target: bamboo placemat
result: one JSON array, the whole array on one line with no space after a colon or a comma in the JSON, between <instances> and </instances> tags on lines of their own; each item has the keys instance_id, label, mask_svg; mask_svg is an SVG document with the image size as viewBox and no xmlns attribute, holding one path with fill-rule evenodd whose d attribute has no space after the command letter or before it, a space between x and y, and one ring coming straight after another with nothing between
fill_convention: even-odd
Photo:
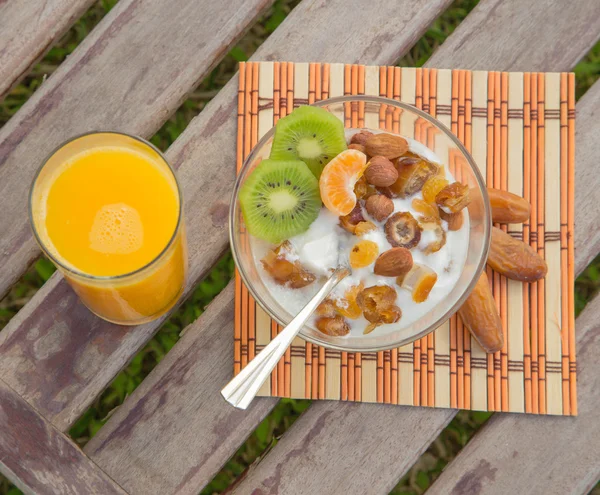
<instances>
[{"instance_id":1,"label":"bamboo placemat","mask_svg":"<svg viewBox=\"0 0 600 495\"><path fill-rule=\"evenodd\" d=\"M331 97L352 94L381 95L415 105L439 119L454 132L472 154L488 184L523 196L533 204L530 224L508 225L508 233L531 244L547 261L549 269L546 279L530 285L512 281L489 270L490 281L503 323L505 345L501 352L487 356L455 316L433 333L407 346L377 353L348 353L324 349L297 337L259 393L264 396L361 401L421 406L563 415L577 415L574 321L574 200L575 120L574 75L570 73L518 73L404 68L312 63L261 62L240 64L237 152L238 171L253 146L277 121L298 106ZM256 304L236 273L234 369L236 375L277 333L280 327ZM390 124L375 118L375 122L346 122L346 126L386 127Z\"/></svg>"}]
</instances>

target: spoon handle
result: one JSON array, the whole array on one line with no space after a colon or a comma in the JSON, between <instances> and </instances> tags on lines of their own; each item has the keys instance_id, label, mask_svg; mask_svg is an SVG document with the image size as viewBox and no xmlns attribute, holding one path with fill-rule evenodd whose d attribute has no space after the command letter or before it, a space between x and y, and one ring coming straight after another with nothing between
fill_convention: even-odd
<instances>
[{"instance_id":1,"label":"spoon handle","mask_svg":"<svg viewBox=\"0 0 600 495\"><path fill-rule=\"evenodd\" d=\"M345 267L338 267L324 285L288 325L234 378L222 389L221 393L227 402L240 409L246 409L257 394L259 389L269 376L271 372L306 322L319 305L329 294L338 283L350 273L349 269Z\"/></svg>"}]
</instances>

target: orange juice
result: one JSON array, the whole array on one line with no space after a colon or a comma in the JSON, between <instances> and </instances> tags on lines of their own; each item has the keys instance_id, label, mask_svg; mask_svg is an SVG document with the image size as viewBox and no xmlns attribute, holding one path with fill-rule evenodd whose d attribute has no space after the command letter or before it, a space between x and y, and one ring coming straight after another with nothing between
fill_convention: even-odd
<instances>
[{"instance_id":1,"label":"orange juice","mask_svg":"<svg viewBox=\"0 0 600 495\"><path fill-rule=\"evenodd\" d=\"M56 152L41 169L32 189L31 208L34 230L42 247L58 266L86 305L99 316L117 323L136 324L158 317L173 306L183 290L186 268L186 254L184 232L180 212L181 206L177 183L171 170L158 151L136 138L113 133L95 133L75 139Z\"/></svg>"}]
</instances>

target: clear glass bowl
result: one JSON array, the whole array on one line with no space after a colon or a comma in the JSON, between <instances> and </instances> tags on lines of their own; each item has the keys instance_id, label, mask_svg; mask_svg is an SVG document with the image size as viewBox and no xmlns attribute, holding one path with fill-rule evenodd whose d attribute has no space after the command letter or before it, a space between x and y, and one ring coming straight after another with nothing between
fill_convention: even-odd
<instances>
[{"instance_id":1,"label":"clear glass bowl","mask_svg":"<svg viewBox=\"0 0 600 495\"><path fill-rule=\"evenodd\" d=\"M344 122L347 128L378 129L396 133L413 139L431 148L457 179L470 186L472 201L468 208L469 220L469 239L464 268L456 284L446 297L429 312L406 327L393 331L381 332L382 327L367 335L338 337L329 336L307 325L301 332L301 337L315 344L334 349L351 352L378 351L403 346L427 335L448 320L460 307L473 288L486 263L491 229L491 213L485 183L472 157L452 132L430 115L410 105L386 98L367 96L344 96L329 99L313 104L326 109ZM271 294L259 275L253 255L250 235L246 232L238 198L240 188L254 167L264 158L269 157L274 132L272 128L257 144L247 158L236 181L231 202L229 224L231 246L234 259L243 281L258 304L275 320L283 326L287 325L295 315L289 314Z\"/></svg>"}]
</instances>

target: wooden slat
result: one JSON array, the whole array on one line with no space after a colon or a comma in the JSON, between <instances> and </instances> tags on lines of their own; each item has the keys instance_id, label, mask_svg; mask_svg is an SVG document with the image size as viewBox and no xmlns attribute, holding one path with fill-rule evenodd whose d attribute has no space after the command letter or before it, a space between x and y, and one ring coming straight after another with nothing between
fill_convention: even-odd
<instances>
[{"instance_id":1,"label":"wooden slat","mask_svg":"<svg viewBox=\"0 0 600 495\"><path fill-rule=\"evenodd\" d=\"M198 493L198 487L207 483L276 403L277 399L257 399L246 412L232 408L220 395L220 388L230 379L233 362L233 281L209 306L206 312L188 328L178 344L114 414L107 425L86 445L85 451L99 466L119 479L120 484L129 493Z\"/></svg>"},{"instance_id":2,"label":"wooden slat","mask_svg":"<svg viewBox=\"0 0 600 495\"><path fill-rule=\"evenodd\" d=\"M427 493L432 494L501 494L512 493L543 494L554 493L587 494L600 479L600 429L598 423L598 411L600 407L600 365L598 359L600 352L600 297L596 296L576 321L578 356L578 368L579 416L575 418L545 416L524 418L518 415L494 415L475 437L470 441L457 458L450 463Z\"/></svg>"},{"instance_id":3,"label":"wooden slat","mask_svg":"<svg viewBox=\"0 0 600 495\"><path fill-rule=\"evenodd\" d=\"M123 490L88 458L73 442L42 417L13 390L0 379L0 468L21 490L28 494L107 494L126 494Z\"/></svg>"},{"instance_id":4,"label":"wooden slat","mask_svg":"<svg viewBox=\"0 0 600 495\"><path fill-rule=\"evenodd\" d=\"M570 419L557 417L521 418L514 415L494 416L450 465L431 489L431 493L466 493L472 487L482 487L481 493L496 493L521 492L527 485L527 493L587 493L600 477L600 430L598 426L598 411L600 407L600 367L597 359L600 352L600 327L597 320L600 309L600 297L596 297L578 318L576 327L577 349L579 417ZM594 167L600 148L597 136L597 114L600 110L600 83L596 83L577 104L576 165L576 207L577 216L575 241L576 255L576 274L580 273L600 250L600 206L594 174ZM543 470L548 476L535 475Z\"/></svg>"},{"instance_id":5,"label":"wooden slat","mask_svg":"<svg viewBox=\"0 0 600 495\"><path fill-rule=\"evenodd\" d=\"M428 61L428 65L434 67L448 67L448 54L452 53L452 66L463 69L482 70L529 71L542 70L565 71L573 67L575 61L580 60L600 37L600 3L593 0L573 1L567 0L539 0L534 2L513 0L486 0L479 3L444 44L442 49L436 51ZM560 43L560 50L556 50L557 43Z\"/></svg>"},{"instance_id":6,"label":"wooden slat","mask_svg":"<svg viewBox=\"0 0 600 495\"><path fill-rule=\"evenodd\" d=\"M95 0L51 0L44 2L21 0L13 0L0 3L0 100L24 77L32 66L48 51L55 41L93 4Z\"/></svg>"},{"instance_id":7,"label":"wooden slat","mask_svg":"<svg viewBox=\"0 0 600 495\"><path fill-rule=\"evenodd\" d=\"M425 420L425 410L413 416L412 410L400 408L391 412L382 407L369 407L368 420L361 423L354 421L364 414L362 409L370 406L362 405L353 409L344 404L320 402L314 404L284 436L273 449L238 486L236 493L247 493L259 485L266 489L275 480L279 487L289 487L299 479L307 480L297 472L310 473L310 480L318 479L320 483L344 485L346 479L352 478L368 493L383 493L397 481L452 418L456 412L450 410ZM530 70L567 70L577 62L577 56L565 62L561 54L555 54L553 46L537 43L538 36L546 29L543 23L538 23L534 17L522 20L530 27L519 39L505 37L505 43L512 44L514 51L509 53L504 62L496 60L494 69L503 69L511 64L517 50L522 61L531 60ZM471 37L478 48L472 54L474 61L486 60L486 54L494 51L498 39L492 37L478 38L480 27L471 22L461 24L450 38L436 53L438 66L454 66L454 55L466 66L475 66L462 59L453 41L454 35L469 42L461 47L472 51ZM600 220L597 214L600 197L596 181L590 181L584 185L578 180L578 196L589 196L590 215L578 208L578 234L582 231L598 231ZM511 7L500 10L496 1L480 2L478 9L479 19L487 11L484 26L493 32L496 26L512 26L518 22L513 14L521 3L517 0L504 1ZM347 455L347 451L334 449L332 443L323 443L312 440L309 445L298 442L319 425L319 435L331 439L348 436L350 430L357 437L359 430L361 441L356 443L358 452L369 452L369 456ZM556 39L571 38L578 16L571 17L568 10L563 10L553 21ZM597 244L576 237L576 251L578 259L588 259L599 252ZM371 483L370 473L387 472L387 466L396 457L402 457L406 468L397 470L392 478L381 476ZM597 161L591 153L585 161L578 157L577 174L596 169ZM421 429L426 422L426 428L420 440L416 439L406 443L406 431ZM578 128L588 127L592 133L596 124L592 118L583 123L579 119ZM382 446L378 436L380 429L386 430L390 442ZM331 415L343 415L343 421L327 422L321 418ZM344 459L332 469L331 462L319 462L319 459ZM588 15L595 11L596 2L588 1L587 5ZM388 414L395 416L395 429L388 426ZM600 101L589 114L600 111ZM591 47L580 45L576 53ZM523 416L519 420L525 423L532 418ZM578 272L585 266L578 260ZM294 455L302 445L302 455ZM360 479L370 480L362 487ZM538 7L544 11L544 5L537 3ZM296 433L294 429L302 427L302 431ZM593 236L594 232L588 232L587 237ZM335 447L342 447L339 440Z\"/></svg>"},{"instance_id":8,"label":"wooden slat","mask_svg":"<svg viewBox=\"0 0 600 495\"><path fill-rule=\"evenodd\" d=\"M0 375L61 429L67 429L90 403L160 326L162 319L143 326L125 328L108 324L92 316L80 303L58 274L50 280L0 334ZM238 81L236 76L207 106L169 150L167 157L179 170L178 174L185 198L186 219L190 258L190 272L187 294L228 247L227 224L228 204L235 176L236 98ZM330 1L314 0L301 3L255 54L256 59L310 59L352 61L357 59L373 63L387 63L405 52L450 1L442 0L428 3L426 7L415 0L404 2L406 9L385 0L376 0L363 7L370 15L339 23L339 12L348 7L343 0ZM350 28L378 35L357 37L355 43L348 43L344 36ZM399 34L397 24L408 24Z\"/></svg>"},{"instance_id":9,"label":"wooden slat","mask_svg":"<svg viewBox=\"0 0 600 495\"><path fill-rule=\"evenodd\" d=\"M28 190L35 171L52 150L68 138L87 131L109 129L150 137L183 101L190 90L204 78L253 20L273 0L250 0L241 4L235 0L212 1L180 0L166 2L162 0L125 0L118 3L105 18L0 131L0 200L2 207L0 218L0 298L39 254L39 249L33 239L27 216Z\"/></svg>"}]
</instances>

